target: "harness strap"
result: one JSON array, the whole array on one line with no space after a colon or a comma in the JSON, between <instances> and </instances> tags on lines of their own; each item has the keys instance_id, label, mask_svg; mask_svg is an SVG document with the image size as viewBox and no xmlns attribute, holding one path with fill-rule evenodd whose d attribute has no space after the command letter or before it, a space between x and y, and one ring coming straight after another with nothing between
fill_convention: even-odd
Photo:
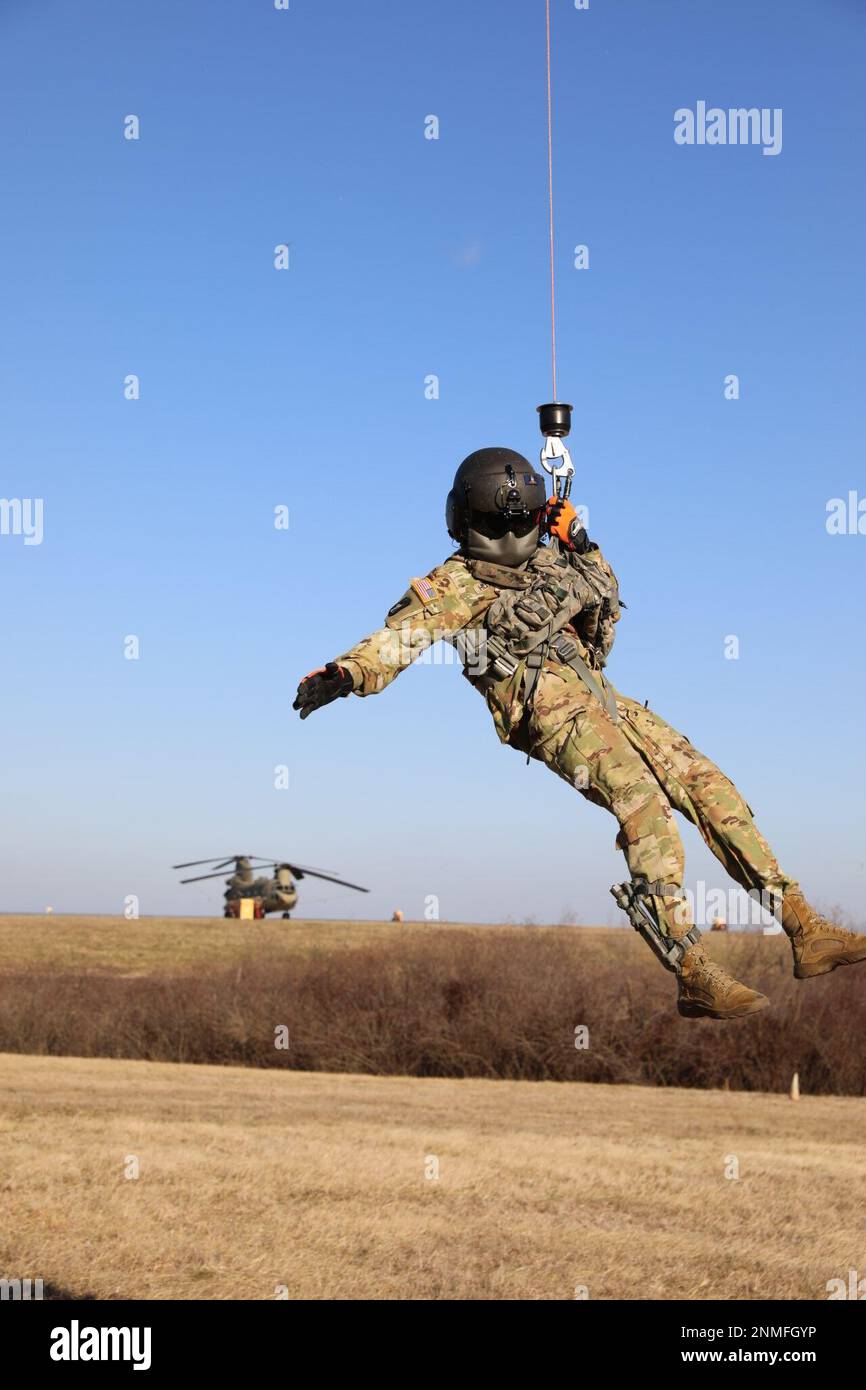
<instances>
[{"instance_id":1,"label":"harness strap","mask_svg":"<svg viewBox=\"0 0 866 1390\"><path fill-rule=\"evenodd\" d=\"M644 939L667 969L676 973L680 970L684 956L691 945L698 945L702 935L697 926L693 926L679 939L672 938L661 926L652 907L644 900L649 897L678 897L681 891L672 885L638 879L612 886L611 892L615 900L629 918L634 928Z\"/></svg>"},{"instance_id":2,"label":"harness strap","mask_svg":"<svg viewBox=\"0 0 866 1390\"><path fill-rule=\"evenodd\" d=\"M536 577L534 572L525 571L483 560L467 558L465 562L468 570L477 580L500 588L519 589L527 589Z\"/></svg>"},{"instance_id":3,"label":"harness strap","mask_svg":"<svg viewBox=\"0 0 866 1390\"><path fill-rule=\"evenodd\" d=\"M488 666L499 679L514 676L521 660L525 660L525 680L523 696L525 705L531 709L532 698L546 657L549 651L561 662L574 670L614 723L619 723L619 718L613 689L609 685L600 683L580 655L576 642L565 634L558 634L550 641L550 645L538 646L519 659L510 651L504 639L494 634L488 634L486 640Z\"/></svg>"},{"instance_id":4,"label":"harness strap","mask_svg":"<svg viewBox=\"0 0 866 1390\"><path fill-rule=\"evenodd\" d=\"M584 661L575 642L565 634L559 634L554 640L551 648L559 660L575 671L586 686L604 708L614 724L619 723L619 718L613 689L605 683L601 684Z\"/></svg>"},{"instance_id":5,"label":"harness strap","mask_svg":"<svg viewBox=\"0 0 866 1390\"><path fill-rule=\"evenodd\" d=\"M681 891L676 885L664 883L660 881L648 881L641 879L636 879L632 883L633 892L640 895L667 897L678 897Z\"/></svg>"}]
</instances>

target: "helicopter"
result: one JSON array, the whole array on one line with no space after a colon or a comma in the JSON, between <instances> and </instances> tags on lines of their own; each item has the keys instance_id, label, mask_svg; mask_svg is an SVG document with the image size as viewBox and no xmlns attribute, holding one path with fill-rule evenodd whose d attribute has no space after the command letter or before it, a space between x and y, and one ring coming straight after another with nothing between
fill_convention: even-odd
<instances>
[{"instance_id":1,"label":"helicopter","mask_svg":"<svg viewBox=\"0 0 866 1390\"><path fill-rule=\"evenodd\" d=\"M281 912L284 919L289 919L298 897L295 881L309 875L365 893L371 890L337 878L332 874L287 862L250 855L232 855L217 862L218 857L197 861L190 861L172 866L175 870L207 864L211 866L211 872L180 880L182 884L223 877L226 882L224 917L238 919L242 914L241 905L244 900L253 900L253 917L262 918L271 913ZM234 871L226 879L225 870L234 864ZM272 876L264 876L267 870L272 871Z\"/></svg>"}]
</instances>

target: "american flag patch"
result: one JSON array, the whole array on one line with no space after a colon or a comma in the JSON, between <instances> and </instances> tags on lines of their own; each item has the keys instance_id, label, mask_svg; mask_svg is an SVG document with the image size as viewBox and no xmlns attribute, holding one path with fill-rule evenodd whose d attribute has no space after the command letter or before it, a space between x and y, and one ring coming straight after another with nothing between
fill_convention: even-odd
<instances>
[{"instance_id":1,"label":"american flag patch","mask_svg":"<svg viewBox=\"0 0 866 1390\"><path fill-rule=\"evenodd\" d=\"M425 604L431 602L435 597L435 589L428 579L424 578L414 578L411 582L411 586L419 597Z\"/></svg>"}]
</instances>

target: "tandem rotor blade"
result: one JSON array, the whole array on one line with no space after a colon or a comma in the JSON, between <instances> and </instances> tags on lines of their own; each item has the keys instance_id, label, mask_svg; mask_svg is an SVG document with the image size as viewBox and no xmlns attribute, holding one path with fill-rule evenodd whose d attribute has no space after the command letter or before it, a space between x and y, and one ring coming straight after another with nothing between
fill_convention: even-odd
<instances>
[{"instance_id":1,"label":"tandem rotor blade","mask_svg":"<svg viewBox=\"0 0 866 1390\"><path fill-rule=\"evenodd\" d=\"M181 884L217 878L225 880L234 875L227 875L224 870L216 872L180 880Z\"/></svg>"},{"instance_id":2,"label":"tandem rotor blade","mask_svg":"<svg viewBox=\"0 0 866 1390\"><path fill-rule=\"evenodd\" d=\"M285 860L264 860L260 864L250 866L256 871L262 871L266 869L285 867L296 877L300 879L308 875L362 892L369 893L369 889L342 879L332 874L289 863ZM229 877L224 871L230 864L235 864L240 857L248 860L263 859L262 856L233 856L224 862L216 871L180 880L181 884L218 878L225 880ZM216 862L212 860L191 861L186 864L179 864L171 867L178 869Z\"/></svg>"},{"instance_id":3,"label":"tandem rotor blade","mask_svg":"<svg viewBox=\"0 0 866 1390\"><path fill-rule=\"evenodd\" d=\"M245 857L234 855L224 859L220 856L215 856L210 858L197 861L189 861L171 866L174 869L197 866L201 864L214 864L218 861L226 863L234 862L236 858Z\"/></svg>"},{"instance_id":4,"label":"tandem rotor blade","mask_svg":"<svg viewBox=\"0 0 866 1390\"><path fill-rule=\"evenodd\" d=\"M290 864L288 860L284 859L268 858L266 862L275 866L286 865L303 873L322 874L332 874L336 871L330 870L325 871L312 869L306 866Z\"/></svg>"},{"instance_id":5,"label":"tandem rotor blade","mask_svg":"<svg viewBox=\"0 0 866 1390\"><path fill-rule=\"evenodd\" d=\"M332 875L313 870L287 864L290 871L298 876L310 875L324 880L332 882L341 886L345 886L357 891L368 893L369 889L341 879Z\"/></svg>"}]
</instances>

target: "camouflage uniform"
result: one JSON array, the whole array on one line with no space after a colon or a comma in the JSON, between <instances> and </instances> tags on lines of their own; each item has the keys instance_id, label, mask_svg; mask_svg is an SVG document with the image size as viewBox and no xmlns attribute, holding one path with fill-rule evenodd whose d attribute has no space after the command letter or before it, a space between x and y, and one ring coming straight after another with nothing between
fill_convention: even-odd
<instances>
[{"instance_id":1,"label":"camouflage uniform","mask_svg":"<svg viewBox=\"0 0 866 1390\"><path fill-rule=\"evenodd\" d=\"M580 620L567 627L596 686L595 694L577 672L550 652L544 657L530 701L526 699L526 662L521 662L513 674L498 679L476 673L471 662L464 673L486 698L500 740L541 761L594 802L611 811L621 825L616 845L624 851L631 877L682 887L684 851L671 809L678 810L697 826L705 841L735 881L746 889L784 894L796 889L795 881L785 875L753 822L752 811L726 776L692 746L689 740L645 707L613 690L602 674L619 616L615 576L596 546L584 558L611 587L614 595L590 641L581 640ZM505 591L496 581L496 569L456 554L418 581L391 610L383 627L336 659L354 681L355 693L363 697L381 691L433 641L483 630L486 618ZM612 718L599 695L615 700L616 719ZM658 899L661 910L671 923L671 900Z\"/></svg>"}]
</instances>

